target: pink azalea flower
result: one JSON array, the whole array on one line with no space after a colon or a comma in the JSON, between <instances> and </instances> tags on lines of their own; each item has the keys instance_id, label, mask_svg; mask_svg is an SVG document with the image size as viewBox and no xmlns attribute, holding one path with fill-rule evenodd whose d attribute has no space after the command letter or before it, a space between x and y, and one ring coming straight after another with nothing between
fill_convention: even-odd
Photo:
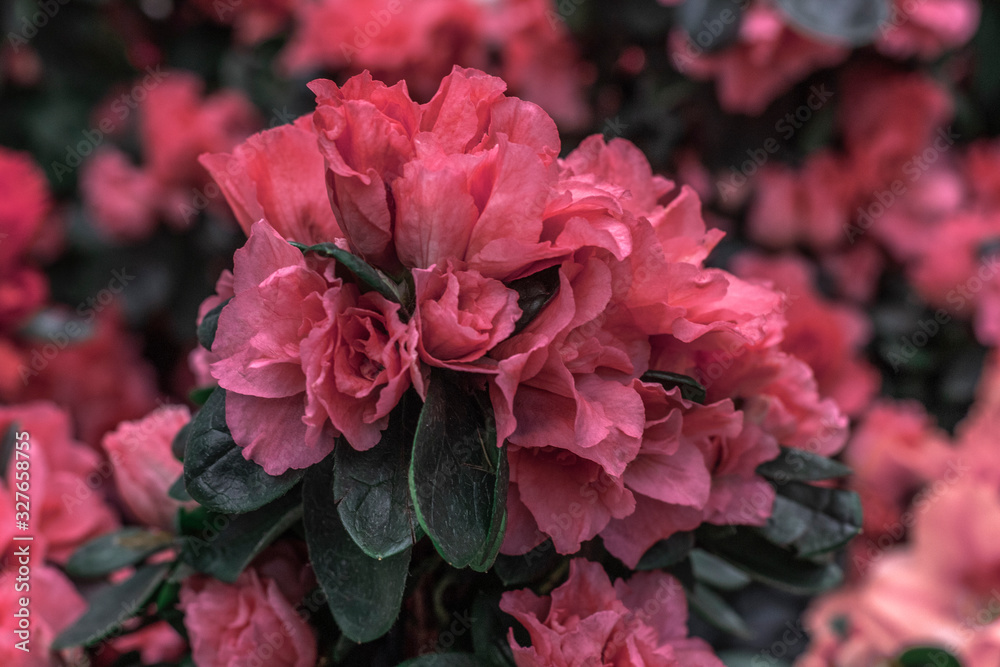
<instances>
[{"instance_id":1,"label":"pink azalea flower","mask_svg":"<svg viewBox=\"0 0 1000 667\"><path fill-rule=\"evenodd\" d=\"M186 406L163 406L141 420L120 423L116 430L104 436L102 445L114 469L114 477L119 496L132 514L145 525L166 530L173 530L176 513L181 504L168 496L169 488L183 472L183 464L172 455L172 443L179 430L190 421L190 412Z\"/></svg>"},{"instance_id":2,"label":"pink azalea flower","mask_svg":"<svg viewBox=\"0 0 1000 667\"><path fill-rule=\"evenodd\" d=\"M517 667L582 667L599 664L612 664L624 667L721 667L721 663L704 641L687 636L687 607L683 589L677 579L660 572L644 572L635 574L627 581L618 578L613 585L600 564L575 558L570 564L569 579L552 592L551 596L539 597L529 590L509 591L502 596L500 608L526 627L531 638L530 646L521 646L514 638L513 628L508 637Z\"/></svg>"}]
</instances>

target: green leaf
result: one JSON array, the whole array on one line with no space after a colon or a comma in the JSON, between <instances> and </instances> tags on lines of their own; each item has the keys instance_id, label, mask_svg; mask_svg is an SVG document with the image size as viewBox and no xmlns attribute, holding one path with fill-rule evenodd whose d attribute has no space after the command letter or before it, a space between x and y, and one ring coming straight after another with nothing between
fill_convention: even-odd
<instances>
[{"instance_id":1,"label":"green leaf","mask_svg":"<svg viewBox=\"0 0 1000 667\"><path fill-rule=\"evenodd\" d=\"M128 527L113 533L100 536L84 544L73 553L66 565L66 570L69 575L82 578L98 578L103 577L124 567L136 564L173 544L175 538L170 533L157 530L151 531L135 527Z\"/></svg>"},{"instance_id":2,"label":"green leaf","mask_svg":"<svg viewBox=\"0 0 1000 667\"><path fill-rule=\"evenodd\" d=\"M825 591L838 585L844 579L841 570L833 562L818 562L797 557L793 552L770 542L758 532L747 526L721 526L703 525L696 533L696 538L704 549L734 565L757 581L794 594L809 595Z\"/></svg>"},{"instance_id":3,"label":"green leaf","mask_svg":"<svg viewBox=\"0 0 1000 667\"><path fill-rule=\"evenodd\" d=\"M196 405L200 406L204 405L207 400L215 389L215 385L208 385L206 386L196 387L189 392L188 397L190 401Z\"/></svg>"},{"instance_id":4,"label":"green leaf","mask_svg":"<svg viewBox=\"0 0 1000 667\"><path fill-rule=\"evenodd\" d=\"M190 435L192 422L189 422L182 426L173 439L171 444L172 454L178 461L183 461L185 454L187 445Z\"/></svg>"},{"instance_id":5,"label":"green leaf","mask_svg":"<svg viewBox=\"0 0 1000 667\"><path fill-rule=\"evenodd\" d=\"M409 485L419 522L445 560L455 568L470 567L478 571L487 571L495 559L503 539L506 522L506 496L509 472L505 448L497 448L494 420L488 397L484 393L469 391L453 382L449 374L438 372L433 375L417 428L409 474Z\"/></svg>"},{"instance_id":6,"label":"green leaf","mask_svg":"<svg viewBox=\"0 0 1000 667\"><path fill-rule=\"evenodd\" d=\"M89 600L89 607L80 618L56 637L51 647L56 651L77 646L91 645L120 630L125 622L139 613L153 597L170 570L170 564L144 565L129 579L120 584L107 586L97 591Z\"/></svg>"},{"instance_id":7,"label":"green leaf","mask_svg":"<svg viewBox=\"0 0 1000 667\"><path fill-rule=\"evenodd\" d=\"M808 451L782 446L778 457L770 461L760 464L756 470L758 474L780 485L788 481L817 481L842 477L852 474L851 468L841 463Z\"/></svg>"},{"instance_id":8,"label":"green leaf","mask_svg":"<svg viewBox=\"0 0 1000 667\"><path fill-rule=\"evenodd\" d=\"M16 449L16 436L19 431L19 427L18 423L14 422L9 427L0 441L0 481L7 482L7 474L10 463Z\"/></svg>"},{"instance_id":9,"label":"green leaf","mask_svg":"<svg viewBox=\"0 0 1000 667\"><path fill-rule=\"evenodd\" d=\"M827 0L776 0L776 5L795 26L819 36L857 46L872 42L882 27L886 25L892 11L892 0L840 0L834 3Z\"/></svg>"},{"instance_id":10,"label":"green leaf","mask_svg":"<svg viewBox=\"0 0 1000 667\"><path fill-rule=\"evenodd\" d=\"M767 539L776 544L792 547L799 555L806 558L831 551L844 545L860 532L862 520L862 507L857 493L845 490L817 487L797 482L790 482L778 487L771 517L760 530Z\"/></svg>"},{"instance_id":11,"label":"green leaf","mask_svg":"<svg viewBox=\"0 0 1000 667\"><path fill-rule=\"evenodd\" d=\"M410 419L409 410L412 398L408 393L390 416L389 426L383 433L379 444L367 451L357 451L341 438L334 450L335 469L333 491L339 514L345 528L360 548L371 557L379 559L394 555L410 547L416 542L419 526L414 513L408 485L409 455L412 447L414 419Z\"/></svg>"},{"instance_id":12,"label":"green leaf","mask_svg":"<svg viewBox=\"0 0 1000 667\"><path fill-rule=\"evenodd\" d=\"M221 517L228 522L221 529L213 533L213 538L209 541L194 536L186 538L181 557L197 570L226 582L234 582L255 557L297 521L301 518L303 513L300 494L294 491L255 511L231 517Z\"/></svg>"},{"instance_id":13,"label":"green leaf","mask_svg":"<svg viewBox=\"0 0 1000 667\"><path fill-rule=\"evenodd\" d=\"M962 667L961 662L952 654L944 649L933 647L916 647L906 651L893 662L900 667Z\"/></svg>"},{"instance_id":14,"label":"green leaf","mask_svg":"<svg viewBox=\"0 0 1000 667\"><path fill-rule=\"evenodd\" d=\"M457 613L453 616L461 624L470 626L475 654L482 664L489 667L515 667L512 651L507 640L508 625L503 620L506 615L500 610L501 593L497 591L492 593L479 593L473 603L471 613L466 619ZM453 622L448 629L453 634L459 634Z\"/></svg>"},{"instance_id":15,"label":"green leaf","mask_svg":"<svg viewBox=\"0 0 1000 667\"><path fill-rule=\"evenodd\" d=\"M296 484L303 475L302 470L291 470L279 476L268 475L261 466L244 458L240 447L233 441L225 421L225 389L217 388L193 421L184 460L185 488L193 498L208 509L223 513L245 513L261 507L284 494Z\"/></svg>"},{"instance_id":16,"label":"green leaf","mask_svg":"<svg viewBox=\"0 0 1000 667\"><path fill-rule=\"evenodd\" d=\"M172 499L182 502L188 502L194 499L187 492L184 480L183 472L168 490L168 496Z\"/></svg>"},{"instance_id":17,"label":"green leaf","mask_svg":"<svg viewBox=\"0 0 1000 667\"><path fill-rule=\"evenodd\" d=\"M399 304L405 304L406 300L401 287L380 270L372 266L359 257L330 243L323 243L310 246L294 242L289 242L304 253L313 252L323 256L332 258L349 270L361 281L389 300Z\"/></svg>"},{"instance_id":18,"label":"green leaf","mask_svg":"<svg viewBox=\"0 0 1000 667\"><path fill-rule=\"evenodd\" d=\"M452 652L453 653L444 653L430 654L411 659L402 663L397 667L485 667L485 665L473 654Z\"/></svg>"},{"instance_id":19,"label":"green leaf","mask_svg":"<svg viewBox=\"0 0 1000 667\"><path fill-rule=\"evenodd\" d=\"M740 3L732 0L686 0L678 9L679 22L692 44L710 53L724 49L731 44L738 34L742 12Z\"/></svg>"},{"instance_id":20,"label":"green leaf","mask_svg":"<svg viewBox=\"0 0 1000 667\"><path fill-rule=\"evenodd\" d=\"M744 587L750 583L750 577L738 568L732 565L726 561L700 549L696 549L691 552L690 556L694 577L700 581L722 590L737 590Z\"/></svg>"},{"instance_id":21,"label":"green leaf","mask_svg":"<svg viewBox=\"0 0 1000 667\"><path fill-rule=\"evenodd\" d=\"M692 532L677 533L666 539L658 541L649 548L643 555L636 566L635 570L653 570L666 568L677 564L687 558L694 544L694 536Z\"/></svg>"},{"instance_id":22,"label":"green leaf","mask_svg":"<svg viewBox=\"0 0 1000 667\"><path fill-rule=\"evenodd\" d=\"M371 558L358 547L347 532L334 505L333 486L333 455L307 470L303 488L304 522L310 560L336 622L347 637L358 642L372 641L389 631L399 614L412 550L408 549L382 560Z\"/></svg>"},{"instance_id":23,"label":"green leaf","mask_svg":"<svg viewBox=\"0 0 1000 667\"><path fill-rule=\"evenodd\" d=\"M515 325L514 334L519 333L535 319L558 292L560 285L559 266L554 266L542 270L528 276L511 281L507 286L519 293L518 305L523 313Z\"/></svg>"},{"instance_id":24,"label":"green leaf","mask_svg":"<svg viewBox=\"0 0 1000 667\"><path fill-rule=\"evenodd\" d=\"M661 384L668 391L676 387L680 387L681 394L684 399L697 403L704 404L707 397L707 392L705 387L691 377L676 373L659 371L648 371L639 378L644 382L652 383L656 382Z\"/></svg>"},{"instance_id":25,"label":"green leaf","mask_svg":"<svg viewBox=\"0 0 1000 667\"><path fill-rule=\"evenodd\" d=\"M493 570L501 580L506 587L523 586L536 581L549 572L560 562L561 556L557 553L551 540L547 540L525 554L517 556L499 554L493 565Z\"/></svg>"},{"instance_id":26,"label":"green leaf","mask_svg":"<svg viewBox=\"0 0 1000 667\"><path fill-rule=\"evenodd\" d=\"M722 598L715 591L700 583L695 583L693 589L685 590L689 604L703 619L718 628L737 637L745 639L751 639L753 634L740 615Z\"/></svg>"},{"instance_id":27,"label":"green leaf","mask_svg":"<svg viewBox=\"0 0 1000 667\"><path fill-rule=\"evenodd\" d=\"M726 667L759 667L763 664L769 667L791 667L787 661L781 660L768 653L761 651L738 650L720 651L718 657Z\"/></svg>"},{"instance_id":28,"label":"green leaf","mask_svg":"<svg viewBox=\"0 0 1000 667\"><path fill-rule=\"evenodd\" d=\"M201 346L208 350L211 350L216 334L220 315L223 309L231 301L230 297L215 307L206 314L197 328L197 337Z\"/></svg>"}]
</instances>

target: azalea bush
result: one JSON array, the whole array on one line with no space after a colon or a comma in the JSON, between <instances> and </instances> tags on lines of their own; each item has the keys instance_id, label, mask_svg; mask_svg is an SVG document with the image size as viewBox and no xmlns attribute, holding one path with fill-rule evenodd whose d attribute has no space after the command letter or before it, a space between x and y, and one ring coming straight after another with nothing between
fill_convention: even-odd
<instances>
[{"instance_id":1,"label":"azalea bush","mask_svg":"<svg viewBox=\"0 0 1000 667\"><path fill-rule=\"evenodd\" d=\"M998 460L992 445L998 411L997 203L1000 8L970 0L816 3L787 0L470 1L118 0L86 3L15 3L0 67L5 124L0 127L0 457L2 661L14 665L295 665L529 666L994 665L1000 657Z\"/></svg>"}]
</instances>

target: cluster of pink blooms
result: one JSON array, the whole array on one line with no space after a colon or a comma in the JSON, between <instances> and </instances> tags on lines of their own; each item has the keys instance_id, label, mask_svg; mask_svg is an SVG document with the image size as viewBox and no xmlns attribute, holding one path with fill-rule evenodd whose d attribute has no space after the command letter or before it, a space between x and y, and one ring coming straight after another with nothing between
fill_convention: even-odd
<instances>
[{"instance_id":1,"label":"cluster of pink blooms","mask_svg":"<svg viewBox=\"0 0 1000 667\"><path fill-rule=\"evenodd\" d=\"M227 298L210 356L198 357L227 393L227 424L244 453L272 475L318 463L332 450L336 434L359 451L377 446L391 411L410 387L423 396L432 366L471 374L488 388L496 419L497 445L506 445L511 469L505 554L523 554L550 537L559 552L570 554L598 534L613 554L632 567L653 543L705 522L761 525L770 515L774 489L754 473L757 465L778 455L778 442L828 456L846 439L846 419L832 400L822 399L809 366L782 350L784 298L775 291L702 264L722 233L706 230L694 192L653 175L644 157L628 142L592 137L562 160L555 124L539 107L505 95L503 81L474 70L456 68L426 105L411 101L403 84L388 87L364 73L341 86L316 80L317 111L294 124L262 132L229 154L204 157L250 237L203 311ZM335 242L413 287L405 307L335 276L333 262L305 255L287 242ZM555 268L559 287L543 310L519 331L515 326L522 315L511 281ZM703 406L643 376L650 370L688 375L708 388Z\"/></svg>"},{"instance_id":2,"label":"cluster of pink blooms","mask_svg":"<svg viewBox=\"0 0 1000 667\"><path fill-rule=\"evenodd\" d=\"M706 21L703 33L690 36L678 31L670 35L671 60L680 72L697 79L715 80L720 104L727 112L760 115L773 100L817 70L842 64L851 55L851 48L832 39L809 35L792 26L771 0L746 0L734 3L727 16L733 17L736 6L744 8L736 38L733 44L718 52L706 50L721 30L723 18L718 19L719 27L715 28ZM913 58L929 61L941 55L944 51L963 45L971 38L979 23L980 7L978 0L893 0L893 7L887 19L880 24L874 42L875 49L886 56L903 61ZM677 5L679 0L661 0L662 4Z\"/></svg>"},{"instance_id":3,"label":"cluster of pink blooms","mask_svg":"<svg viewBox=\"0 0 1000 667\"><path fill-rule=\"evenodd\" d=\"M812 639L809 652L800 660L801 667L817 667L833 664L849 667L877 664L914 645L935 645L949 650L969 666L992 665L1000 659L1000 553L995 536L1000 518L1000 473L996 453L996 435L1000 413L1000 366L995 352L987 363L974 406L952 439L935 428L917 405L883 403L874 407L851 441L847 457L858 473L854 483L862 493L865 509L865 533L852 546L850 559L856 573L853 583L814 602L804 621ZM910 537L905 544L896 544L905 536Z\"/></svg>"},{"instance_id":4,"label":"cluster of pink blooms","mask_svg":"<svg viewBox=\"0 0 1000 667\"><path fill-rule=\"evenodd\" d=\"M994 441L1000 418L1000 356L991 352L972 410L953 436L938 428L920 403L876 398L883 378L865 355L874 330L867 312L884 272L897 264L920 299L935 310L934 332L953 318L970 321L981 345L1000 344L1000 141L956 136L953 93L923 65L968 42L980 21L976 0L899 0L867 53L797 30L771 0L742 1L742 20L732 44L717 51L678 31L664 46L681 74L715 83L719 105L729 113L760 115L779 97L821 69L847 64L830 77L834 139L795 166L781 164L767 142L741 167L710 176L693 153L679 158L682 185L658 175L633 143L593 135L563 157L559 131L588 126L585 86L592 79L563 22L579 3L554 6L546 0L244 0L237 4L192 0L183 11L231 25L242 47L289 33L278 61L284 74L337 73L346 81L313 80L316 111L267 130L249 99L233 89L210 92L194 73L156 73L103 102L91 120L102 140L80 169L80 190L86 214L105 238L121 244L148 239L161 225L186 230L202 210L237 222L247 238L198 316L222 307L213 344L189 355L194 384L226 390L226 423L242 454L272 476L318 464L337 447L376 449L405 395L424 397L433 378L456 373L487 394L509 471L503 555L521 556L548 542L569 561L569 578L544 596L527 589L504 592L499 607L517 621L507 640L517 666L722 667L706 641L689 637L684 587L667 572L638 572L617 581L581 553L592 539L631 570L655 543L706 524L764 526L777 492L755 469L787 447L845 459L864 507L864 534L847 549L848 585L813 602L804 620L812 641L799 666L869 667L916 645L938 645L975 667L1000 662L1000 470ZM43 173L27 154L0 148L0 431L28 433L31 445L33 651L27 658L7 641L0 645L0 664L50 665L49 646L87 607L64 568L79 546L128 524L176 537L178 512L196 507L168 493L184 469L171 444L192 416L188 407L159 400L155 371L126 327L118 302L82 304L76 311L50 303L44 268L62 250L62 223ZM317 583L302 541L285 536L228 583L200 574L185 578L177 595L187 638L162 621L101 645L94 664L103 667L134 650L149 664L179 660L190 651L196 665L317 665L321 639L309 618ZM0 480L0 630L8 639L17 628L15 465ZM769 252L739 251L723 271L705 262L725 234L706 225L703 198L728 215L745 205L747 236ZM374 266L398 298L363 284L328 254L296 247L329 244ZM521 297L527 283L545 291L542 308ZM129 131L139 138L139 163L125 151ZM687 378L704 388L704 399L691 395Z\"/></svg>"},{"instance_id":5,"label":"cluster of pink blooms","mask_svg":"<svg viewBox=\"0 0 1000 667\"><path fill-rule=\"evenodd\" d=\"M257 111L241 92L224 89L203 98L203 84L196 75L182 72L161 72L157 70L137 83L127 92L110 96L94 114L93 129L100 135L120 136L131 126L138 132L143 153L141 165L135 165L126 153L111 145L100 145L84 166L81 176L82 196L96 227L110 239L120 242L135 242L151 236L161 221L178 230L190 227L201 210L211 205L220 211L224 210L197 160L200 153L229 150L261 126Z\"/></svg>"},{"instance_id":6,"label":"cluster of pink blooms","mask_svg":"<svg viewBox=\"0 0 1000 667\"><path fill-rule=\"evenodd\" d=\"M592 76L579 56L564 21L579 9L575 3L558 7L547 0L500 0L494 3L471 0L246 0L238 10L211 0L193 0L206 16L234 26L236 40L250 44L279 34L291 25L291 34L280 58L283 69L293 74L312 73L323 69L354 74L366 70L375 78L391 84L404 79L417 99L428 99L455 64L491 71L505 80L519 97L538 103L566 130L585 128L590 116L584 97L586 83Z\"/></svg>"}]
</instances>

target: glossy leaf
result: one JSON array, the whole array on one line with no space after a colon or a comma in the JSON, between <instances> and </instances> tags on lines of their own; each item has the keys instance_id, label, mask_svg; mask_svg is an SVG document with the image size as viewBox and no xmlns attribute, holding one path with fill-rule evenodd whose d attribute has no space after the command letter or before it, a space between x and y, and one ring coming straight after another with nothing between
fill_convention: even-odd
<instances>
[{"instance_id":1,"label":"glossy leaf","mask_svg":"<svg viewBox=\"0 0 1000 667\"><path fill-rule=\"evenodd\" d=\"M284 494L300 480L304 471L291 470L279 476L268 475L261 466L244 458L240 447L233 441L225 420L225 390L218 387L192 422L184 460L185 485L188 493L203 506L214 511L224 513L245 513L261 507Z\"/></svg>"}]
</instances>

